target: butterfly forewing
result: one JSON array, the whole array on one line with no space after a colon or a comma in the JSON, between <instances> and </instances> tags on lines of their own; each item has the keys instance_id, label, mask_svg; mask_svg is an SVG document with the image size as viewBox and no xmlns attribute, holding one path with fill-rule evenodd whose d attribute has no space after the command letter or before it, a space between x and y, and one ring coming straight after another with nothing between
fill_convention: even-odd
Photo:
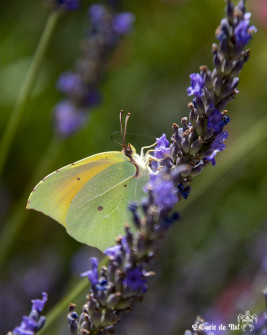
<instances>
[{"instance_id":1,"label":"butterfly forewing","mask_svg":"<svg viewBox=\"0 0 267 335\"><path fill-rule=\"evenodd\" d=\"M66 217L71 201L90 179L97 175L102 171L115 164L126 161L130 164L130 160L120 152L107 152L91 156L77 162L64 167L52 173L43 179L33 190L30 196L27 204L27 208L39 211L49 216L63 225L66 226Z\"/></svg>"}]
</instances>

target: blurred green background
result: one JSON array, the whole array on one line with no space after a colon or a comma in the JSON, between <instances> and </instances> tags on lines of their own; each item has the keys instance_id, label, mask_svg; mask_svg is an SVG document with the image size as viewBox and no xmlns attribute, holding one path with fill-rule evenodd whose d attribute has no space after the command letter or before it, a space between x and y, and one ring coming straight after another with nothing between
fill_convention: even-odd
<instances>
[{"instance_id":1,"label":"blurred green background","mask_svg":"<svg viewBox=\"0 0 267 335\"><path fill-rule=\"evenodd\" d=\"M267 282L267 206L267 149L267 122L262 123L266 113L267 95L267 0L249 0L247 6L253 15L252 20L259 30L250 45L251 57L241 76L238 98L228 106L231 123L227 126L229 134L226 151L218 156L216 167L210 167L193 182L192 199L181 205L181 220L162 244L155 269L157 273L142 303L137 305L118 327L118 334L165 334L171 335L178 334L191 327L197 315L201 315L211 322L235 321L238 314L256 306L256 312L265 306L261 293ZM43 175L69 163L98 152L121 149L110 138L111 133L119 129L119 111L123 109L132 114L127 131L159 137L164 132L169 138L172 133L171 125L188 114L187 104L190 100L186 93L190 73L198 71L199 65L206 64L211 67L211 45L215 39L214 32L224 14L224 0L123 0L122 10L131 11L136 15L136 20L132 34L124 38L108 61L102 87L103 103L93 111L87 124L79 133L65 141L48 170L44 168ZM95 249L83 246L69 237L61 226L39 213L30 212L0 270L0 326L1 334L13 328L30 309L30 299L40 296L42 291L48 291L49 297L46 312L56 304L79 280L79 273L89 268L89 256L99 254ZM26 205L25 189L45 155L49 156L47 149L53 136L52 108L62 97L55 88L58 75L70 68L81 53L80 46L89 25L87 10L92 1L83 1L80 11L67 14L60 19L50 45L31 99L19 127L0 180L0 230L9 224L15 209ZM0 7L0 136L4 130L49 13L41 1L31 0L2 1ZM66 334L67 304L63 313L47 334ZM142 146L153 143L153 139L137 136L128 139L139 151ZM252 135L251 130L258 123L264 135L254 141L252 147L247 145ZM35 180L31 188L39 181Z\"/></svg>"}]
</instances>

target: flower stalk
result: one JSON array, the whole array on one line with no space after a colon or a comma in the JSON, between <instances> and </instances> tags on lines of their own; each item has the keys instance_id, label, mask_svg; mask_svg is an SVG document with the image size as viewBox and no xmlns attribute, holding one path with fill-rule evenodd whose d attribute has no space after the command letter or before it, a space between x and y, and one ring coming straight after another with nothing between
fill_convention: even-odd
<instances>
[{"instance_id":1,"label":"flower stalk","mask_svg":"<svg viewBox=\"0 0 267 335\"><path fill-rule=\"evenodd\" d=\"M56 11L52 11L49 15L47 22L33 58L29 69L26 76L17 100L14 107L4 131L0 144L0 176L3 170L8 154L9 150L15 137L19 124L25 111L38 75L44 58L45 54L54 32L61 12Z\"/></svg>"},{"instance_id":2,"label":"flower stalk","mask_svg":"<svg viewBox=\"0 0 267 335\"><path fill-rule=\"evenodd\" d=\"M215 165L215 155L226 148L224 142L229 135L224 129L230 120L225 109L226 104L236 96L238 92L236 88L239 82L238 75L249 56L249 50L243 50L256 30L249 22L250 14L245 12L245 1L240 1L236 7L228 0L226 9L227 17L223 19L216 32L218 43L212 46L214 68L211 72L207 66L200 66L200 73L195 73L190 76L191 85L188 89L188 95L195 95L194 99L189 105L189 117L181 119L181 127L173 123L173 134L170 145L164 134L158 139L154 155L156 160L151 162L151 167L154 173L150 177L150 182L144 187L148 195L139 205L133 203L129 205L129 209L132 213L135 230L125 226L125 235L118 238L115 245L104 252L108 257L108 264L99 268L98 258L91 258L92 269L81 275L87 276L92 287L79 317L75 310L75 306L71 304L68 316L71 335L89 334L106 335L115 333L115 326L121 319L123 315L131 310L134 303L141 300L147 289L147 279L155 274L149 270L155 259L155 254L159 243L173 224L179 219L179 215L173 211L174 206L182 199L187 199L191 190L190 184L194 176L198 174L209 164Z\"/></svg>"}]
</instances>

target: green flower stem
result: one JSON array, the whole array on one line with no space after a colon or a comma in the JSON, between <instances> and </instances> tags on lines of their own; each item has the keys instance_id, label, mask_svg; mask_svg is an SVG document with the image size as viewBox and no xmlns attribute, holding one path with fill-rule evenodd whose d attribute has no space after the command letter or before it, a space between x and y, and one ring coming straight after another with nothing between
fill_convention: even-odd
<instances>
[{"instance_id":1,"label":"green flower stem","mask_svg":"<svg viewBox=\"0 0 267 335\"><path fill-rule=\"evenodd\" d=\"M20 92L18 99L10 116L8 123L5 128L0 145L0 175L1 175L8 153L24 111L31 95L37 77L43 60L50 41L56 26L60 13L55 11L50 13L44 30L33 58Z\"/></svg>"},{"instance_id":2,"label":"green flower stem","mask_svg":"<svg viewBox=\"0 0 267 335\"><path fill-rule=\"evenodd\" d=\"M203 181L199 182L196 188L191 193L188 201L183 201L177 205L177 210L182 211L187 209L189 205L190 205L200 197L218 180L236 165L240 162L244 162L247 157L248 159L248 153L251 152L267 138L267 134L266 130L267 126L267 117L266 117L249 130L229 148L229 154L223 158L225 160L221 160L216 169L209 168L207 172L209 176L208 178L202 178ZM77 284L47 315L46 325L39 335L44 335L48 328L48 326L52 333L52 326L55 330L56 321L59 316L64 313L66 315L68 311L68 304L78 299L84 292L89 290L88 282L83 279L78 282Z\"/></svg>"},{"instance_id":3,"label":"green flower stem","mask_svg":"<svg viewBox=\"0 0 267 335\"><path fill-rule=\"evenodd\" d=\"M22 228L30 213L30 211L25 209L28 197L30 193L33 188L38 182L42 178L47 174L51 166L55 160L63 146L63 142L59 140L56 140L53 138L48 146L46 151L35 172L32 177L29 181L25 189L25 191L17 203L11 216L7 221L1 233L0 238L0 269L1 269L10 251L16 240L18 235Z\"/></svg>"}]
</instances>

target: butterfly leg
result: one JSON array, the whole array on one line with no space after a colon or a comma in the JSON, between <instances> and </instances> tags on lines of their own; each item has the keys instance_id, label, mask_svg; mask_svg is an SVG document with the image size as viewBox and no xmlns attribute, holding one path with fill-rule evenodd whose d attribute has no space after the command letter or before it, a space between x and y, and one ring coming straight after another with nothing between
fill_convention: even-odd
<instances>
[{"instance_id":1,"label":"butterfly leg","mask_svg":"<svg viewBox=\"0 0 267 335\"><path fill-rule=\"evenodd\" d=\"M156 141L155 143L149 146L145 146L141 148L141 155L140 155L142 159L144 159L148 152L155 151L153 150L149 150L144 156L144 149L148 149L151 148L157 144Z\"/></svg>"}]
</instances>

